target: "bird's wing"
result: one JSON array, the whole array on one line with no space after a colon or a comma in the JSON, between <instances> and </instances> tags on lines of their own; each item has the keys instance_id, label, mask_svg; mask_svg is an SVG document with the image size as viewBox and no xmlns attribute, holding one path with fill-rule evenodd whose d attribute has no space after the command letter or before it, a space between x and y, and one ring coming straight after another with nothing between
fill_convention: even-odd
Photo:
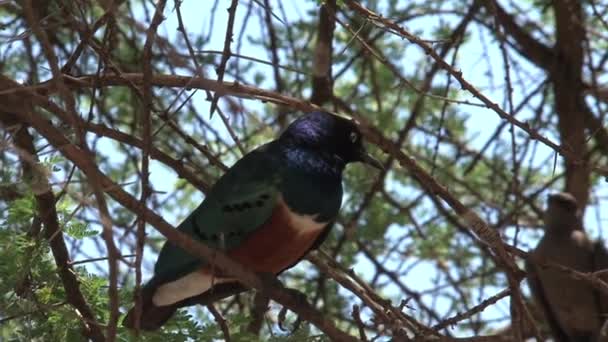
<instances>
[{"instance_id":1,"label":"bird's wing","mask_svg":"<svg viewBox=\"0 0 608 342\"><path fill-rule=\"evenodd\" d=\"M594 243L593 250L593 271L596 272L602 270L608 271L608 251L602 241L600 239ZM604 315L608 315L608 296L601 294L603 293L598 292L600 312ZM608 276L605 275L600 278L605 282L608 282ZM607 316L603 316L601 321L608 321Z\"/></svg>"},{"instance_id":2,"label":"bird's wing","mask_svg":"<svg viewBox=\"0 0 608 342\"><path fill-rule=\"evenodd\" d=\"M525 267L526 269L529 286L533 297L540 306L551 331L553 337L556 342L570 342L568 337L561 327L544 292L543 286L540 279L536 265L526 259Z\"/></svg>"},{"instance_id":3,"label":"bird's wing","mask_svg":"<svg viewBox=\"0 0 608 342\"><path fill-rule=\"evenodd\" d=\"M178 229L196 239L212 247L222 250L229 250L238 246L246 238L248 234L254 231L270 217L278 202L280 196L279 185L281 181L281 164L277 157L268 152L268 144L253 151L242 158L221 177L198 208L185 220L181 223ZM163 247L159 255L155 268L154 283L164 283L184 276L204 265L203 261L195 257L168 241Z\"/></svg>"}]
</instances>

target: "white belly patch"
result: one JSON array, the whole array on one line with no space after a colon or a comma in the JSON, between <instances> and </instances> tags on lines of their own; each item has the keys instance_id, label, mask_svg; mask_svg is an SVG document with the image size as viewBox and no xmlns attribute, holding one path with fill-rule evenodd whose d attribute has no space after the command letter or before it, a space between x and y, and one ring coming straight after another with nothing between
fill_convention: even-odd
<instances>
[{"instance_id":1,"label":"white belly patch","mask_svg":"<svg viewBox=\"0 0 608 342\"><path fill-rule=\"evenodd\" d=\"M320 230L326 226L329 222L318 222L314 219L318 216L316 215L304 215L296 213L292 211L287 207L286 207L290 221L290 226L294 229L299 233L315 232Z\"/></svg>"}]
</instances>

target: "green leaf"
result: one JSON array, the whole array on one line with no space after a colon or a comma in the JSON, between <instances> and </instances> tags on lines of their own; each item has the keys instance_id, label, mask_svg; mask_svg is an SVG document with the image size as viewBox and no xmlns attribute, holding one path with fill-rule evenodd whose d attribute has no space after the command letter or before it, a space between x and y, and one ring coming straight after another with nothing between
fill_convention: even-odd
<instances>
[{"instance_id":1,"label":"green leaf","mask_svg":"<svg viewBox=\"0 0 608 342\"><path fill-rule=\"evenodd\" d=\"M8 212L7 223L10 224L27 222L32 219L35 213L35 203L33 194L30 193L28 196L22 197L15 200L9 205Z\"/></svg>"},{"instance_id":2,"label":"green leaf","mask_svg":"<svg viewBox=\"0 0 608 342\"><path fill-rule=\"evenodd\" d=\"M98 230L89 229L87 224L80 222L75 221L68 223L64 229L64 232L69 236L76 239L82 239L87 237L91 237L99 234Z\"/></svg>"}]
</instances>

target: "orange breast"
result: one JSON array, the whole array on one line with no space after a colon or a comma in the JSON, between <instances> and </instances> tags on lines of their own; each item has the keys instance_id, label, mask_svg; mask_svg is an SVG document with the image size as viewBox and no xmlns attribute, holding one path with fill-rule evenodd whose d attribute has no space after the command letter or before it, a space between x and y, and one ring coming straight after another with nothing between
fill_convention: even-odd
<instances>
[{"instance_id":1,"label":"orange breast","mask_svg":"<svg viewBox=\"0 0 608 342\"><path fill-rule=\"evenodd\" d=\"M253 233L238 247L228 251L227 255L255 272L271 272L276 274L301 259L310 248L322 232L325 225L311 221L310 226L303 227L302 221L293 219L288 208L282 200L266 223Z\"/></svg>"}]
</instances>

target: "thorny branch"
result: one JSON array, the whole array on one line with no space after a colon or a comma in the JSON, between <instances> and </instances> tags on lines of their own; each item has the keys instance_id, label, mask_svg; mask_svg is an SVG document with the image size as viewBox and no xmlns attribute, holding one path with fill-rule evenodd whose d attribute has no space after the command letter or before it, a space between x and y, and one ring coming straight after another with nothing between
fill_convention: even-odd
<instances>
[{"instance_id":1,"label":"thorny branch","mask_svg":"<svg viewBox=\"0 0 608 342\"><path fill-rule=\"evenodd\" d=\"M59 225L55 205L56 199L51 189L45 174L31 175L27 177L36 177L39 189L36 193L36 201L38 216L44 225L44 236L48 240L57 268L60 277L66 292L67 302L73 306L81 320L83 327L83 334L94 341L105 341L105 337L100 325L82 293L76 273L70 263L70 257L64 237ZM15 145L26 153L29 158L22 158L22 167L30 173L41 172L37 164L37 156L33 138L25 126L15 118L23 112L6 112L2 110L0 114L0 118L3 128L15 127L14 138ZM3 79L2 88L6 87L7 83Z\"/></svg>"},{"instance_id":2,"label":"thorny branch","mask_svg":"<svg viewBox=\"0 0 608 342\"><path fill-rule=\"evenodd\" d=\"M144 45L143 58L143 102L141 118L142 143L141 172L141 183L140 212L147 206L146 204L151 191L149 181L149 166L150 150L152 145L151 118L151 113L154 109L152 87L149 80L153 77L152 58L152 51L157 33L158 27L161 23L163 19L163 13L166 3L164 0L160 0L157 4L152 21L146 33L146 40ZM135 330L137 335L139 332L139 326L141 314L142 300L140 287L142 282L141 265L143 258L144 246L146 233L145 228L146 223L141 214L137 217L137 233L135 268L136 273L135 304Z\"/></svg>"},{"instance_id":3,"label":"thorny branch","mask_svg":"<svg viewBox=\"0 0 608 342\"><path fill-rule=\"evenodd\" d=\"M213 260L218 269L236 278L249 287L264 291L273 299L287 307L315 325L322 331L332 338L343 341L355 341L352 337L335 327L333 323L325 319L311 306L307 303L303 303L277 284L266 282L257 275L231 260L219 251L213 250L172 227L160 216L145 208L143 211L144 219L166 237L191 254L206 260ZM94 177L99 180L111 197L125 207L135 212L140 205L138 201L115 184L95 166L94 162L81 150L71 143L54 127L40 116L32 112L27 112L21 107L15 107L0 103L0 110L7 113L16 110L23 113L19 120L31 125L54 146L61 149L66 157L76 165L89 177ZM53 106L61 115L66 116L59 107Z\"/></svg>"}]
</instances>

